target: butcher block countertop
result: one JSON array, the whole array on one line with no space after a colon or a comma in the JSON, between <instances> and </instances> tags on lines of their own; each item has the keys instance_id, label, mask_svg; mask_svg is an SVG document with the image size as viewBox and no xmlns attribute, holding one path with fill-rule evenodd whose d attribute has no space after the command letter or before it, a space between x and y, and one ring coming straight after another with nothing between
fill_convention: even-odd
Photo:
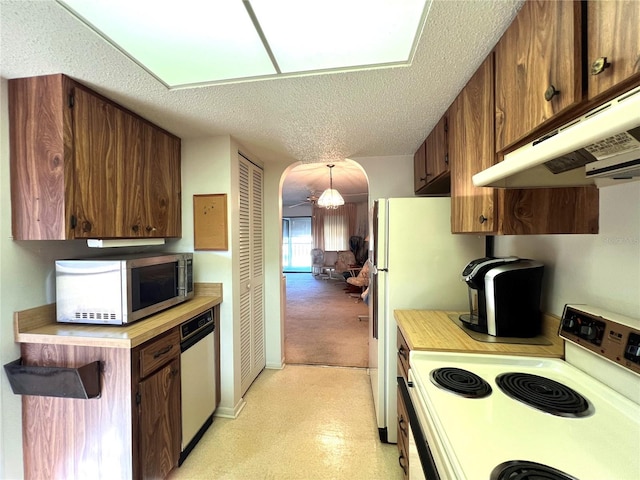
<instances>
[{"instance_id":1,"label":"butcher block countertop","mask_svg":"<svg viewBox=\"0 0 640 480\"><path fill-rule=\"evenodd\" d=\"M222 284L215 283L195 284L195 295L192 299L156 314L126 325L86 325L71 323L57 323L55 304L50 304L14 313L14 335L16 343L47 344L115 348L133 348L181 324L185 321L221 303L222 299Z\"/></svg>"},{"instance_id":2,"label":"butcher block countertop","mask_svg":"<svg viewBox=\"0 0 640 480\"><path fill-rule=\"evenodd\" d=\"M547 314L543 316L543 335L550 345L533 345L521 343L490 343L474 340L459 326L450 319L448 315L461 313L454 312L417 310L395 310L394 315L398 325L408 345L411 350L424 350L469 353L500 354L534 356L557 358L564 358L564 341L557 335L560 318Z\"/></svg>"}]
</instances>

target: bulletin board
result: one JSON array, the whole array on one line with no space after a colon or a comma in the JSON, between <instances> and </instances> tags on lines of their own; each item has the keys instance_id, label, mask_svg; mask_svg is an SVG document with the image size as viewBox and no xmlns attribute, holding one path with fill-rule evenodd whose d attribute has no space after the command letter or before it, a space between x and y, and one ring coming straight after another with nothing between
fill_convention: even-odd
<instances>
[{"instance_id":1,"label":"bulletin board","mask_svg":"<svg viewBox=\"0 0 640 480\"><path fill-rule=\"evenodd\" d=\"M203 195L193 195L194 202L193 206L194 216L194 250L228 250L227 214L227 194L203 194Z\"/></svg>"}]
</instances>

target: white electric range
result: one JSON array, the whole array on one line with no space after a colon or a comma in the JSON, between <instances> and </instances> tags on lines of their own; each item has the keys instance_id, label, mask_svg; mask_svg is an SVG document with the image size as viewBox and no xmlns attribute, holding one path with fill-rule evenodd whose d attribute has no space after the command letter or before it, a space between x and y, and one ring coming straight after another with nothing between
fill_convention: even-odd
<instances>
[{"instance_id":1,"label":"white electric range","mask_svg":"<svg viewBox=\"0 0 640 480\"><path fill-rule=\"evenodd\" d=\"M419 424L411 425L426 478L430 480L534 480L640 480L640 322L592 307L566 305L559 334L569 341L565 360L547 358L420 351L411 351L408 393Z\"/></svg>"}]
</instances>

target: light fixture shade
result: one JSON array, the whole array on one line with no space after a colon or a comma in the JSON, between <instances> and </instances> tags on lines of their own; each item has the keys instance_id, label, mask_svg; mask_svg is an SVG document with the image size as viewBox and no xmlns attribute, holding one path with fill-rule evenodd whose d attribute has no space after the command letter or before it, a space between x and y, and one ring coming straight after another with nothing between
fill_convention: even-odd
<instances>
[{"instance_id":1,"label":"light fixture shade","mask_svg":"<svg viewBox=\"0 0 640 480\"><path fill-rule=\"evenodd\" d=\"M324 208L333 209L337 208L345 203L343 198L338 191L332 188L329 188L324 191L320 197L317 202L319 206Z\"/></svg>"}]
</instances>

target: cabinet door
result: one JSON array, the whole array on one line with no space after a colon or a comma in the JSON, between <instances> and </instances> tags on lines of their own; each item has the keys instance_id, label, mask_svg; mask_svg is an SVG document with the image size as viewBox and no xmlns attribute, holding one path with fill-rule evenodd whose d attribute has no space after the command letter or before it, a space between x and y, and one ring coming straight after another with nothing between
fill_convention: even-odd
<instances>
[{"instance_id":1,"label":"cabinet door","mask_svg":"<svg viewBox=\"0 0 640 480\"><path fill-rule=\"evenodd\" d=\"M474 186L471 179L474 174L495 164L493 116L493 55L490 55L479 68L450 107L449 114L449 152L451 168L451 220L453 233L475 233L492 232L497 229L496 193L494 189Z\"/></svg>"},{"instance_id":2,"label":"cabinet door","mask_svg":"<svg viewBox=\"0 0 640 480\"><path fill-rule=\"evenodd\" d=\"M114 237L118 227L117 218L117 202L113 202L118 196L118 166L122 158L122 146L119 140L119 133L122 127L123 113L111 104L83 89L76 86L74 96L73 118L75 147L74 164L74 209L77 222L75 229L75 238L93 238Z\"/></svg>"},{"instance_id":3,"label":"cabinet door","mask_svg":"<svg viewBox=\"0 0 640 480\"><path fill-rule=\"evenodd\" d=\"M496 151L501 151L518 141L559 113L582 101L581 50L581 1L526 1L520 11L495 48L496 115Z\"/></svg>"},{"instance_id":4,"label":"cabinet door","mask_svg":"<svg viewBox=\"0 0 640 480\"><path fill-rule=\"evenodd\" d=\"M442 175L449 171L447 136L448 122L446 113L439 121L427 138L425 147L427 183L434 181Z\"/></svg>"},{"instance_id":5,"label":"cabinet door","mask_svg":"<svg viewBox=\"0 0 640 480\"><path fill-rule=\"evenodd\" d=\"M144 170L144 187L143 196L145 208L143 231L143 235L149 237L181 237L181 201L180 140L159 129L147 125L145 128L146 162Z\"/></svg>"},{"instance_id":6,"label":"cabinet door","mask_svg":"<svg viewBox=\"0 0 640 480\"><path fill-rule=\"evenodd\" d=\"M181 420L179 359L175 359L156 373L139 384L140 400L140 457L142 478L164 478L178 463L181 445Z\"/></svg>"},{"instance_id":7,"label":"cabinet door","mask_svg":"<svg viewBox=\"0 0 640 480\"><path fill-rule=\"evenodd\" d=\"M122 133L122 139L123 156L118 166L119 190L115 200L117 207L117 221L114 236L121 237L133 237L144 236L143 224L145 215L144 204L144 175L147 167L145 160L146 153L145 148L145 128L150 128L137 117L123 112Z\"/></svg>"},{"instance_id":8,"label":"cabinet door","mask_svg":"<svg viewBox=\"0 0 640 480\"><path fill-rule=\"evenodd\" d=\"M426 139L420 146L414 155L414 192L418 193L426 186L427 182L426 150Z\"/></svg>"},{"instance_id":9,"label":"cabinet door","mask_svg":"<svg viewBox=\"0 0 640 480\"><path fill-rule=\"evenodd\" d=\"M640 80L640 27L640 2L636 0L625 0L623 1L587 1L588 34L587 38L588 52L588 93L590 99L621 83L629 83Z\"/></svg>"}]
</instances>

